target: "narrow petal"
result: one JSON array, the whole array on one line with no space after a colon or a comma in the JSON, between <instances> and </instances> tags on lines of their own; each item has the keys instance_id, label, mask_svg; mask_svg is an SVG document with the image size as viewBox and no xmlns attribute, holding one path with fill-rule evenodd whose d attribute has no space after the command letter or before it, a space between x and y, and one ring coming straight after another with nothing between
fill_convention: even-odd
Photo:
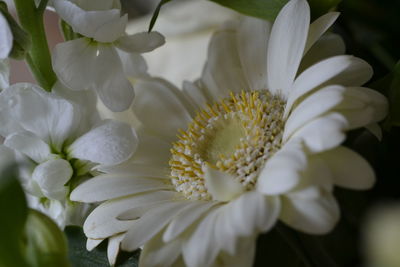
<instances>
[{"instance_id":1,"label":"narrow petal","mask_svg":"<svg viewBox=\"0 0 400 267\"><path fill-rule=\"evenodd\" d=\"M94 239L88 238L86 244L86 249L89 251L93 250L96 247L105 239Z\"/></svg>"},{"instance_id":2,"label":"narrow petal","mask_svg":"<svg viewBox=\"0 0 400 267\"><path fill-rule=\"evenodd\" d=\"M87 218L83 227L87 237L95 239L103 239L127 231L134 221L120 220L116 219L119 215L127 210L146 205L150 205L155 202L168 201L175 196L175 192L161 191L151 192L153 193L142 194L135 196L108 201L103 203L94 209Z\"/></svg>"},{"instance_id":3,"label":"narrow petal","mask_svg":"<svg viewBox=\"0 0 400 267\"><path fill-rule=\"evenodd\" d=\"M341 146L330 151L323 153L320 155L333 173L334 183L339 186L352 189L361 190L370 189L374 185L375 181L375 175L373 170L369 163L357 153L345 147Z\"/></svg>"},{"instance_id":4,"label":"narrow petal","mask_svg":"<svg viewBox=\"0 0 400 267\"><path fill-rule=\"evenodd\" d=\"M67 189L65 185L69 180L73 174L73 170L71 166L68 161L61 159L51 159L37 166L34 170L32 175L32 179L36 181L39 185L44 195L49 198L53 199L62 200L66 197Z\"/></svg>"},{"instance_id":5,"label":"narrow petal","mask_svg":"<svg viewBox=\"0 0 400 267\"><path fill-rule=\"evenodd\" d=\"M120 247L121 242L125 236L125 234L118 234L120 235L116 235L108 239L107 254L108 259L110 264L110 266L114 266L116 262Z\"/></svg>"},{"instance_id":6,"label":"narrow petal","mask_svg":"<svg viewBox=\"0 0 400 267\"><path fill-rule=\"evenodd\" d=\"M286 122L283 137L283 142L285 142L288 137L292 135L294 131L301 127L305 124L329 111L339 104L343 100L345 88L341 86L328 86L324 88L309 96L300 103L292 112L289 116Z\"/></svg>"},{"instance_id":7,"label":"narrow petal","mask_svg":"<svg viewBox=\"0 0 400 267\"><path fill-rule=\"evenodd\" d=\"M127 21L127 16L120 17L120 10L116 9L93 11L87 11L81 8L71 1L59 0L54 0L54 7L58 15L72 27L74 31L79 33L85 36L94 38L98 41L103 42L113 42L120 36L124 34L125 28Z\"/></svg>"},{"instance_id":8,"label":"narrow petal","mask_svg":"<svg viewBox=\"0 0 400 267\"><path fill-rule=\"evenodd\" d=\"M281 220L290 226L298 230L311 234L324 234L332 230L339 218L339 208L337 202L331 194L327 193L326 195L316 200L312 200L297 198L284 198L282 202L282 213L280 217Z\"/></svg>"},{"instance_id":9,"label":"narrow petal","mask_svg":"<svg viewBox=\"0 0 400 267\"><path fill-rule=\"evenodd\" d=\"M125 238L122 242L122 248L129 251L133 251L143 245L160 231L171 219L183 209L188 206L186 201L184 202L171 202L159 205L158 207L153 209L137 220L135 222L130 228L126 234Z\"/></svg>"},{"instance_id":10,"label":"narrow petal","mask_svg":"<svg viewBox=\"0 0 400 267\"><path fill-rule=\"evenodd\" d=\"M51 150L48 144L44 142L39 138L30 132L19 132L8 136L4 141L4 145L13 149L25 155L37 163L41 163L45 161L51 157Z\"/></svg>"},{"instance_id":11,"label":"narrow petal","mask_svg":"<svg viewBox=\"0 0 400 267\"><path fill-rule=\"evenodd\" d=\"M322 16L317 19L310 25L306 45L304 51L305 55L308 51L321 36L329 29L339 16L339 12L331 12Z\"/></svg>"},{"instance_id":12,"label":"narrow petal","mask_svg":"<svg viewBox=\"0 0 400 267\"><path fill-rule=\"evenodd\" d=\"M244 188L239 182L235 180L235 177L225 172L222 172L211 167L206 164L203 168L205 183L208 190L212 196L214 200L221 201L228 201L236 197L241 194L244 190Z\"/></svg>"},{"instance_id":13,"label":"narrow petal","mask_svg":"<svg viewBox=\"0 0 400 267\"><path fill-rule=\"evenodd\" d=\"M268 88L267 77L267 61L266 63L268 42L271 28L271 23L267 21L251 17L244 17L239 26L237 33L237 43L240 61L248 83L251 90L259 90Z\"/></svg>"},{"instance_id":14,"label":"narrow petal","mask_svg":"<svg viewBox=\"0 0 400 267\"><path fill-rule=\"evenodd\" d=\"M171 222L166 229L163 236L163 241L167 243L178 237L182 233L194 223L206 212L212 207L218 203L212 202L205 203L205 202L198 201L191 204L189 209L186 209L179 213Z\"/></svg>"},{"instance_id":15,"label":"narrow petal","mask_svg":"<svg viewBox=\"0 0 400 267\"><path fill-rule=\"evenodd\" d=\"M140 261L141 266L153 267L160 266L175 266L174 263L177 259L181 252L182 241L178 239L172 241L165 244L162 240L162 234L158 234L145 244L140 254L139 263Z\"/></svg>"},{"instance_id":16,"label":"narrow petal","mask_svg":"<svg viewBox=\"0 0 400 267\"><path fill-rule=\"evenodd\" d=\"M157 134L165 137L166 141L172 141L176 139L177 129L186 129L187 125L192 119L188 106L185 101L181 92L173 86L157 80L153 80L151 81L139 81L135 86L136 94L137 96L132 107L135 114L145 127Z\"/></svg>"},{"instance_id":17,"label":"narrow petal","mask_svg":"<svg viewBox=\"0 0 400 267\"><path fill-rule=\"evenodd\" d=\"M0 60L3 59L7 58L9 54L11 51L13 43L13 36L10 28L6 19L0 11L0 41L1 39L0 46Z\"/></svg>"},{"instance_id":18,"label":"narrow petal","mask_svg":"<svg viewBox=\"0 0 400 267\"><path fill-rule=\"evenodd\" d=\"M341 143L345 140L345 136L344 132L347 127L348 123L344 116L338 113L331 113L323 117L318 118L308 123L301 128L292 135L288 141L289 142L293 141L298 142L299 138L302 140L309 150L313 153L321 152L335 147Z\"/></svg>"},{"instance_id":19,"label":"narrow petal","mask_svg":"<svg viewBox=\"0 0 400 267\"><path fill-rule=\"evenodd\" d=\"M346 55L342 55L326 59L312 66L306 70L298 77L293 85L293 89L289 95L285 110L285 116L287 116L296 100L318 87L323 85L325 86L335 84L345 86L360 85L367 82L372 75L372 68L364 61L355 57Z\"/></svg>"},{"instance_id":20,"label":"narrow petal","mask_svg":"<svg viewBox=\"0 0 400 267\"><path fill-rule=\"evenodd\" d=\"M261 171L257 183L257 191L267 195L278 195L289 191L299 184L301 179L301 175L300 172L306 168L307 162L307 158L303 148L299 143L290 143L286 145L268 160L264 167Z\"/></svg>"},{"instance_id":21,"label":"narrow petal","mask_svg":"<svg viewBox=\"0 0 400 267\"><path fill-rule=\"evenodd\" d=\"M93 129L84 135L75 140L68 149L69 155L74 158L86 160L96 163L111 165L118 164L128 159L134 152L137 146L137 137L133 129L127 124L115 121L107 120L101 125Z\"/></svg>"},{"instance_id":22,"label":"narrow petal","mask_svg":"<svg viewBox=\"0 0 400 267\"><path fill-rule=\"evenodd\" d=\"M157 32L153 31L154 32L144 32L138 33L131 35L126 35L119 38L116 43L117 47L129 53L142 53L149 52L161 46L166 42L164 36Z\"/></svg>"},{"instance_id":23,"label":"narrow petal","mask_svg":"<svg viewBox=\"0 0 400 267\"><path fill-rule=\"evenodd\" d=\"M306 0L295 0L288 2L280 12L275 21L271 31L271 35L269 41L267 57L267 65L269 89L275 94L280 94L286 98L294 80L302 57L304 53L309 27L310 19L310 10Z\"/></svg>"},{"instance_id":24,"label":"narrow petal","mask_svg":"<svg viewBox=\"0 0 400 267\"><path fill-rule=\"evenodd\" d=\"M235 32L231 30L224 30L214 34L210 42L208 50L208 60L203 70L202 77L202 82L215 101L229 96L229 92L238 92L251 89L247 83L243 73L243 68L240 61L236 43L237 38Z\"/></svg>"},{"instance_id":25,"label":"narrow petal","mask_svg":"<svg viewBox=\"0 0 400 267\"><path fill-rule=\"evenodd\" d=\"M148 191L161 190L170 188L170 185L163 183L163 181L159 179L143 178L135 178L130 175L116 175L118 176L104 174L88 180L80 185L71 193L70 198L71 200L89 203L97 202L120 197L131 195ZM107 187L107 191L103 189Z\"/></svg>"}]
</instances>

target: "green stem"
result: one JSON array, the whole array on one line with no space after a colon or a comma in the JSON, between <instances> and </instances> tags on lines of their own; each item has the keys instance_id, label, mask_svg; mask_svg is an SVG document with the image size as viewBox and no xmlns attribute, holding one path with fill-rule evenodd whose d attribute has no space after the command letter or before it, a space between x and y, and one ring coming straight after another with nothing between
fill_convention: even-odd
<instances>
[{"instance_id":1,"label":"green stem","mask_svg":"<svg viewBox=\"0 0 400 267\"><path fill-rule=\"evenodd\" d=\"M34 0L14 0L20 23L23 29L31 35L32 41L32 45L27 57L27 61L30 68L37 81L45 90L50 91L57 79L56 75L52 68L51 58L43 22L43 14L48 0L42 0L38 8L37 9Z\"/></svg>"}]
</instances>

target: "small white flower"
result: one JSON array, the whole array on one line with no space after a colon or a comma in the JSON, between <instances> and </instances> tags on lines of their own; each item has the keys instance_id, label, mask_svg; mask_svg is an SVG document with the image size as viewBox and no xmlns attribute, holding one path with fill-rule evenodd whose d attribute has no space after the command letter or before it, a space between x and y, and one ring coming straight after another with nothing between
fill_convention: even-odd
<instances>
[{"instance_id":1,"label":"small white flower","mask_svg":"<svg viewBox=\"0 0 400 267\"><path fill-rule=\"evenodd\" d=\"M372 169L366 161L356 153L340 145L345 140L345 131L375 123L386 116L386 98L371 89L359 87L373 75L370 66L360 59L345 55L342 39L335 35L322 36L337 18L338 13L328 13L310 24L309 6L305 0L292 0L282 9L273 25L265 21L253 18L231 23L213 36L209 49L208 60L201 79L195 84L185 83L183 92L161 79L138 81L135 85L136 97L132 107L136 118L141 123L138 132L139 146L130 161L120 165L101 169L106 173L84 183L70 193L73 200L89 203L105 201L90 214L84 224L84 231L88 238L88 247L94 247L99 240L109 238L110 263L114 263L120 242L122 249L131 251L143 246L140 258L140 266L170 266L181 262L189 266L252 266L257 235L272 228L278 219L296 229L313 234L322 234L331 230L339 218L339 208L332 193L335 185L355 189L369 189L374 183L375 177Z\"/></svg>"},{"instance_id":2,"label":"small white flower","mask_svg":"<svg viewBox=\"0 0 400 267\"><path fill-rule=\"evenodd\" d=\"M120 17L119 1L108 0L104 1L90 1L54 0L54 7L59 16L69 24L75 31L83 36L74 40L59 44L55 47L53 55L53 67L61 82L73 90L95 89L100 98L108 108L114 111L122 111L127 109L132 102L134 95L133 87L124 74L122 63L116 48L120 49L129 53L142 53L151 51L164 43L164 37L156 32L147 33L145 32L132 35L125 35L125 29L127 22L127 15Z\"/></svg>"},{"instance_id":3,"label":"small white flower","mask_svg":"<svg viewBox=\"0 0 400 267\"><path fill-rule=\"evenodd\" d=\"M112 165L121 163L131 156L136 147L136 136L131 127L126 124L110 120L100 121L95 105L95 97L90 91L82 92L74 92L61 88L58 84L53 93L48 93L39 87L31 84L14 84L0 93L0 134L5 138L4 145L9 148L14 150L16 156L21 165L21 175L25 189L29 194L30 205L49 214L62 228L65 224L74 223L78 220L73 217L85 210L87 206L70 202L69 197L70 191L81 182L96 174L93 168L102 165Z\"/></svg>"},{"instance_id":4,"label":"small white flower","mask_svg":"<svg viewBox=\"0 0 400 267\"><path fill-rule=\"evenodd\" d=\"M0 11L0 59L0 60L3 59L7 58L12 49L13 39L12 33L8 23L6 19Z\"/></svg>"}]
</instances>

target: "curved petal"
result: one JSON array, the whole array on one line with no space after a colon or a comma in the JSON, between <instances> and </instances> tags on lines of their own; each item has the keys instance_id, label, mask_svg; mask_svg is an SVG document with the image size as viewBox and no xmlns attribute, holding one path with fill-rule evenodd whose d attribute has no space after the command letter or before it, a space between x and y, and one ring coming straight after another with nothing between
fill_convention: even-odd
<instances>
[{"instance_id":1,"label":"curved petal","mask_svg":"<svg viewBox=\"0 0 400 267\"><path fill-rule=\"evenodd\" d=\"M307 165L307 157L300 143L290 143L286 145L268 160L259 175L256 188L260 192L267 195L278 195L289 191L299 184L301 180L301 171L305 169Z\"/></svg>"},{"instance_id":2,"label":"curved petal","mask_svg":"<svg viewBox=\"0 0 400 267\"><path fill-rule=\"evenodd\" d=\"M9 86L10 68L8 60L1 60L0 58L0 91L1 91L9 87Z\"/></svg>"},{"instance_id":3,"label":"curved petal","mask_svg":"<svg viewBox=\"0 0 400 267\"><path fill-rule=\"evenodd\" d=\"M208 53L208 60L203 70L201 83L206 87L208 92L212 97L214 101L228 97L230 92L238 93L242 91L251 89L247 83L242 68L236 44L236 33L231 30L225 30L217 32L213 35L209 44Z\"/></svg>"},{"instance_id":4,"label":"curved petal","mask_svg":"<svg viewBox=\"0 0 400 267\"><path fill-rule=\"evenodd\" d=\"M361 59L351 56L345 55L341 55L324 60L312 66L303 72L296 80L293 85L292 91L290 92L285 109L285 118L289 113L294 103L301 97L318 87L334 84L345 86L355 86L360 85L369 80L372 75L372 69L370 65Z\"/></svg>"},{"instance_id":5,"label":"curved petal","mask_svg":"<svg viewBox=\"0 0 400 267\"><path fill-rule=\"evenodd\" d=\"M1 39L0 46L0 59L4 59L8 57L8 56L11 51L13 43L13 36L10 28L6 19L0 11L0 41Z\"/></svg>"},{"instance_id":6,"label":"curved petal","mask_svg":"<svg viewBox=\"0 0 400 267\"><path fill-rule=\"evenodd\" d=\"M282 137L284 143L288 137L292 135L294 131L301 127L310 121L322 115L332 109L336 106L343 100L345 88L341 86L328 86L312 94L302 101L292 112L289 116L285 124L284 132Z\"/></svg>"},{"instance_id":7,"label":"curved petal","mask_svg":"<svg viewBox=\"0 0 400 267\"><path fill-rule=\"evenodd\" d=\"M175 266L174 263L177 259L181 252L182 241L180 239L176 239L169 242L164 243L162 240L162 234L158 234L147 242L144 246L140 254L139 262L143 266L151 267L162 266Z\"/></svg>"},{"instance_id":8,"label":"curved petal","mask_svg":"<svg viewBox=\"0 0 400 267\"><path fill-rule=\"evenodd\" d=\"M10 87L9 90L14 91L15 95L8 97L8 103L10 112L10 116L14 118L24 129L31 132L50 145L54 146L57 150L61 149L63 144L71 135L75 130L78 124L80 117L75 108L71 103L46 92L41 88L31 84L16 84Z\"/></svg>"},{"instance_id":9,"label":"curved petal","mask_svg":"<svg viewBox=\"0 0 400 267\"><path fill-rule=\"evenodd\" d=\"M69 155L73 158L88 160L92 162L107 165L113 165L118 164L128 159L134 152L137 146L137 136L133 129L127 124L115 121L107 120L99 126L93 129L77 139L69 146L68 151Z\"/></svg>"},{"instance_id":10,"label":"curved petal","mask_svg":"<svg viewBox=\"0 0 400 267\"><path fill-rule=\"evenodd\" d=\"M275 94L281 94L285 99L287 96L294 80L303 55L307 39L310 21L310 10L308 4L305 0L292 0L294 1L289 1L279 13L272 27L271 33L268 46L267 61L268 82L269 84L268 89Z\"/></svg>"},{"instance_id":11,"label":"curved petal","mask_svg":"<svg viewBox=\"0 0 400 267\"><path fill-rule=\"evenodd\" d=\"M166 141L170 141L175 140L179 129L186 129L189 123L192 119L190 112L181 92L173 86L157 80L151 80L149 81L139 81L135 86L136 93L137 97L133 104L132 109L137 117L144 125L148 129L158 135L166 138Z\"/></svg>"},{"instance_id":12,"label":"curved petal","mask_svg":"<svg viewBox=\"0 0 400 267\"><path fill-rule=\"evenodd\" d=\"M324 151L335 147L341 143L345 140L345 136L344 132L347 128L348 122L344 117L344 116L338 113L330 113L324 117L320 117L308 123L298 130L288 139L287 143L294 142L298 142L299 139L302 140L307 147L312 153L316 153Z\"/></svg>"},{"instance_id":13,"label":"curved petal","mask_svg":"<svg viewBox=\"0 0 400 267\"><path fill-rule=\"evenodd\" d=\"M4 145L13 149L27 156L31 159L37 163L41 163L51 158L51 149L49 145L36 136L30 132L18 132L8 136L4 141Z\"/></svg>"},{"instance_id":14,"label":"curved petal","mask_svg":"<svg viewBox=\"0 0 400 267\"><path fill-rule=\"evenodd\" d=\"M69 162L63 159L51 159L37 166L34 170L32 174L32 179L36 181L40 187L44 195L49 198L53 199L62 200L66 197L67 189L65 185L69 180L72 176L73 170Z\"/></svg>"},{"instance_id":15,"label":"curved petal","mask_svg":"<svg viewBox=\"0 0 400 267\"><path fill-rule=\"evenodd\" d=\"M332 230L339 218L339 208L337 203L333 196L329 193L317 199L309 200L311 199L293 198L282 198L282 212L280 216L281 220L290 226L300 231L312 234L324 234Z\"/></svg>"},{"instance_id":16,"label":"curved petal","mask_svg":"<svg viewBox=\"0 0 400 267\"><path fill-rule=\"evenodd\" d=\"M79 33L85 36L93 38L100 42L112 42L124 34L126 24L128 19L127 16L120 17L120 10L116 9L93 11L86 11L70 1L66 0L54 0L54 7L58 15L72 27L74 31Z\"/></svg>"},{"instance_id":17,"label":"curved petal","mask_svg":"<svg viewBox=\"0 0 400 267\"><path fill-rule=\"evenodd\" d=\"M129 53L142 53L149 52L161 46L166 42L164 36L157 32L153 31L154 32L144 32L138 33L131 35L126 35L119 38L116 43L117 47Z\"/></svg>"},{"instance_id":18,"label":"curved petal","mask_svg":"<svg viewBox=\"0 0 400 267\"><path fill-rule=\"evenodd\" d=\"M171 189L171 186L158 179L144 178L135 178L129 175L120 175L116 176L111 174L104 174L88 180L80 185L71 193L70 198L71 200L89 203L92 203L125 196L156 190L166 190ZM103 189L107 187L107 191Z\"/></svg>"},{"instance_id":19,"label":"curved petal","mask_svg":"<svg viewBox=\"0 0 400 267\"><path fill-rule=\"evenodd\" d=\"M125 234L120 234L112 237L108 239L107 253L107 257L109 261L110 265L110 266L114 266L116 262L118 254L120 249L120 245L125 236Z\"/></svg>"},{"instance_id":20,"label":"curved petal","mask_svg":"<svg viewBox=\"0 0 400 267\"><path fill-rule=\"evenodd\" d=\"M268 88L267 77L267 51L268 43L271 27L271 23L267 21L256 18L245 16L239 25L237 32L237 42L239 57L242 67L244 73L250 90L260 90Z\"/></svg>"},{"instance_id":21,"label":"curved petal","mask_svg":"<svg viewBox=\"0 0 400 267\"><path fill-rule=\"evenodd\" d=\"M320 17L310 24L307 40L304 51L305 55L308 51L321 36L329 29L339 16L339 12L330 12Z\"/></svg>"},{"instance_id":22,"label":"curved petal","mask_svg":"<svg viewBox=\"0 0 400 267\"><path fill-rule=\"evenodd\" d=\"M317 156L321 157L328 166L332 172L334 179L334 183L339 186L352 189L361 190L370 189L374 185L375 181L375 176L374 171L367 161L355 152L345 147L341 146L330 151L323 153Z\"/></svg>"}]
</instances>

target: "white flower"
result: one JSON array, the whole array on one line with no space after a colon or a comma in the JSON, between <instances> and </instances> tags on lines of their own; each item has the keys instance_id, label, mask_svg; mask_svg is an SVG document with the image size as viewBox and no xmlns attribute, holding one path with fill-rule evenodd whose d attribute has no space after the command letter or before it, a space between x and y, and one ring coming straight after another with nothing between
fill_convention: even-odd
<instances>
[{"instance_id":1,"label":"white flower","mask_svg":"<svg viewBox=\"0 0 400 267\"><path fill-rule=\"evenodd\" d=\"M53 67L61 82L73 90L94 89L107 107L113 111L122 111L127 109L132 102L134 95L132 86L124 74L121 60L115 47L129 53L142 53L151 51L164 43L164 39L158 32L145 33L145 32L132 35L125 35L125 27L127 23L127 15L120 17L119 1L109 0L105 1L75 0L54 0L54 7L60 17L70 25L75 32L79 33L83 37L74 40L59 44L55 47L53 55Z\"/></svg>"},{"instance_id":2,"label":"white flower","mask_svg":"<svg viewBox=\"0 0 400 267\"><path fill-rule=\"evenodd\" d=\"M95 97L90 91L77 93L58 87L53 89L54 93L48 93L33 84L14 84L0 93L0 135L5 138L4 145L9 148L14 150L16 157L21 165L22 182L25 189L29 194L28 199L32 207L43 211L56 220L62 228L65 224L78 222L83 217L73 218L85 210L87 206L71 202L69 198L70 191L81 182L96 174L93 168L103 165L119 164L131 156L136 147L136 136L132 129L129 125L111 120L101 121L95 109Z\"/></svg>"},{"instance_id":3,"label":"white flower","mask_svg":"<svg viewBox=\"0 0 400 267\"><path fill-rule=\"evenodd\" d=\"M228 24L225 29L215 34L210 43L208 60L201 79L195 84L186 83L183 92L161 79L140 81L135 84L136 96L132 109L141 124L138 131L139 147L129 162L109 168L100 168L106 173L82 184L70 194L73 200L91 203L105 201L90 214L84 224L84 231L88 238L88 248L92 248L103 239L109 238L109 260L113 263L119 248L131 251L143 246L140 261L140 266L168 266L182 262L189 266L251 266L254 257L255 239L259 233L268 231L279 219L294 228L308 233L321 234L331 231L339 217L339 209L332 192L335 185L355 189L369 189L374 183L375 176L372 169L364 159L354 152L340 145L345 139L344 131L378 122L386 115L386 98L371 89L359 87L371 77L372 71L367 63L355 57L343 55L344 47L340 38L334 34L321 37L337 18L338 13L328 13L310 25L309 6L305 0L292 0L282 9L273 25L255 18L246 18L240 22Z\"/></svg>"},{"instance_id":4,"label":"white flower","mask_svg":"<svg viewBox=\"0 0 400 267\"><path fill-rule=\"evenodd\" d=\"M11 51L13 42L13 38L11 30L6 19L0 11L0 59L6 59Z\"/></svg>"}]
</instances>

